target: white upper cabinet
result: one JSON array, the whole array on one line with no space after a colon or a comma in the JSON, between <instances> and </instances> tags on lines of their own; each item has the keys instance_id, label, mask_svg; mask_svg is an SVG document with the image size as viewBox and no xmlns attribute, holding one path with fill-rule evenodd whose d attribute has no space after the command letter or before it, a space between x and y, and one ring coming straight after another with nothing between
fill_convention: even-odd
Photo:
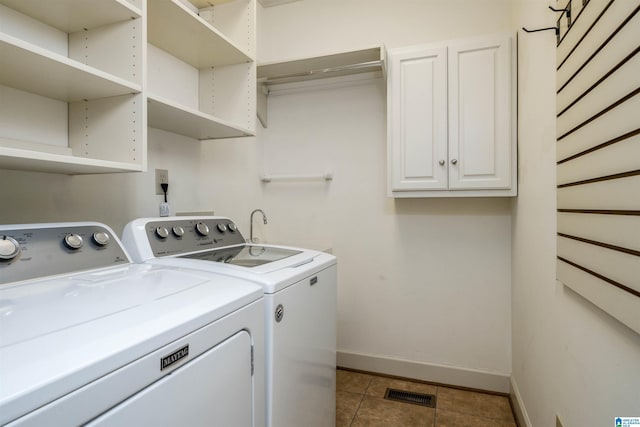
<instances>
[{"instance_id":1,"label":"white upper cabinet","mask_svg":"<svg viewBox=\"0 0 640 427\"><path fill-rule=\"evenodd\" d=\"M389 185L390 195L396 197L484 197L517 195L515 128L512 124L512 75L511 42L509 36L498 37L482 37L443 44L394 49L388 52L388 113Z\"/></svg>"},{"instance_id":2,"label":"white upper cabinet","mask_svg":"<svg viewBox=\"0 0 640 427\"><path fill-rule=\"evenodd\" d=\"M389 51L388 86L389 127L390 151L392 190L397 191L422 190L447 190L448 180L446 163L447 157L447 53L446 47L430 47L426 46Z\"/></svg>"},{"instance_id":3,"label":"white upper cabinet","mask_svg":"<svg viewBox=\"0 0 640 427\"><path fill-rule=\"evenodd\" d=\"M506 190L511 188L511 113L510 91L511 81L510 40L497 37L452 44L448 45L449 55L449 167L449 189L491 189Z\"/></svg>"}]
</instances>

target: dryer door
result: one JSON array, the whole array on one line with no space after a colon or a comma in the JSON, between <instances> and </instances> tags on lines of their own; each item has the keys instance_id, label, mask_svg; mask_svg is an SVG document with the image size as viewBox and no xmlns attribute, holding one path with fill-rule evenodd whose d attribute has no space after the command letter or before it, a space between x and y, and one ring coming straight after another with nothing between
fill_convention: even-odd
<instances>
[{"instance_id":1,"label":"dryer door","mask_svg":"<svg viewBox=\"0 0 640 427\"><path fill-rule=\"evenodd\" d=\"M252 426L252 412L251 339L247 331L241 331L137 393L91 422L86 426L194 426Z\"/></svg>"}]
</instances>

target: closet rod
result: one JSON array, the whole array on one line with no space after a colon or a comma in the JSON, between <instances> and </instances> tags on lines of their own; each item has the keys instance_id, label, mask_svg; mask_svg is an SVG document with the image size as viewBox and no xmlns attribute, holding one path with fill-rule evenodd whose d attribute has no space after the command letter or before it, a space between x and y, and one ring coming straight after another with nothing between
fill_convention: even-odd
<instances>
[{"instance_id":1,"label":"closet rod","mask_svg":"<svg viewBox=\"0 0 640 427\"><path fill-rule=\"evenodd\" d=\"M376 67L382 67L384 62L381 60L370 61L361 63L338 66L311 70L302 72L287 74L278 76L266 77L258 79L258 83L265 83L285 79L300 77L312 76L321 74L338 72L355 70Z\"/></svg>"}]
</instances>

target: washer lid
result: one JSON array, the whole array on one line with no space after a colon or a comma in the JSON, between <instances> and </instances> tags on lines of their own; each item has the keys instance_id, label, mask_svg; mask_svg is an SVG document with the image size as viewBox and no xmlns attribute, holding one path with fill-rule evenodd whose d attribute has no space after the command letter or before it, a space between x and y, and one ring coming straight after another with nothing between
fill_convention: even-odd
<instances>
[{"instance_id":1,"label":"washer lid","mask_svg":"<svg viewBox=\"0 0 640 427\"><path fill-rule=\"evenodd\" d=\"M182 258L195 259L218 262L249 268L254 268L278 261L303 253L303 251L280 247L253 245L242 245L228 248L224 248L181 256Z\"/></svg>"},{"instance_id":2,"label":"washer lid","mask_svg":"<svg viewBox=\"0 0 640 427\"><path fill-rule=\"evenodd\" d=\"M86 273L47 279L28 281L0 287L0 425L8 422L32 410L56 399L194 330L225 316L262 297L262 290L259 286L233 278L204 273L144 265L130 265Z\"/></svg>"},{"instance_id":3,"label":"washer lid","mask_svg":"<svg viewBox=\"0 0 640 427\"><path fill-rule=\"evenodd\" d=\"M167 257L148 260L147 264L170 266L205 271L246 280L261 285L265 294L273 294L299 282L318 272L336 264L336 257L330 254L308 250L285 247L273 247L277 248L297 250L299 253L274 261L252 267L243 266L220 262L209 261L205 259L181 257ZM204 251L193 255L205 254L210 251Z\"/></svg>"}]
</instances>

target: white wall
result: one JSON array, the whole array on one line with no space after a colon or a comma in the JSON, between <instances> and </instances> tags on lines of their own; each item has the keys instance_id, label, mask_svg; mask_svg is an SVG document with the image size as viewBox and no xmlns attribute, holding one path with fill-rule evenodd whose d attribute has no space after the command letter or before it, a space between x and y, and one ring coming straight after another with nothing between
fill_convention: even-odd
<instances>
[{"instance_id":1,"label":"white wall","mask_svg":"<svg viewBox=\"0 0 640 427\"><path fill-rule=\"evenodd\" d=\"M103 222L112 227L116 233L120 234L125 224L136 217L157 216L162 196L155 195L155 168L169 169L169 201L173 212L212 209L208 201L199 197L200 142L177 135L154 129L149 129L148 137L149 151L149 172L137 173L73 176L22 171L0 170L0 224L91 220Z\"/></svg>"},{"instance_id":2,"label":"white wall","mask_svg":"<svg viewBox=\"0 0 640 427\"><path fill-rule=\"evenodd\" d=\"M268 240L333 249L340 259L339 322L340 350L436 365L440 364L507 375L511 373L510 339L513 344L513 380L532 426L552 426L558 413L566 426L611 425L613 416L639 414L640 337L555 281L555 119L553 34L520 35L519 198L510 200L395 200L385 197L385 126L382 82L373 80L358 86L273 96L270 101L270 127L253 138L202 143L154 129L149 131L149 173L96 176L71 176L0 170L0 223L76 220L101 220L119 232L131 218L156 215L160 197L153 193L153 168L168 168L170 175L170 201L174 211L211 210L234 217L246 234L250 209L264 207L270 219L267 226L256 225L257 235ZM522 26L552 26L553 18L544 0L305 0L259 11L259 54L262 62L316 55L385 43L389 47L501 31ZM302 162L312 171L332 167L336 178L330 185L261 184L258 177L266 166L274 173L292 172Z\"/></svg>"},{"instance_id":3,"label":"white wall","mask_svg":"<svg viewBox=\"0 0 640 427\"><path fill-rule=\"evenodd\" d=\"M386 119L385 82L379 78L356 85L274 94L269 97L269 125L257 139L263 149L261 167L267 172L277 174L314 174L330 169L335 173L332 183L264 183L261 202L271 221L263 231L270 241L332 249L339 259L338 324L338 351L344 355L358 355L357 359L341 357L355 368L368 369L367 358L378 361L374 368L388 373L489 388L496 385L451 377L430 377L436 370L421 367L450 367L508 377L510 373L510 199L431 199L395 200L386 196ZM306 0L259 11L259 60L263 62L325 54L381 44L392 47L510 30L511 22L510 1L437 1ZM414 368L393 371L399 359ZM230 198L226 204L235 204L239 199Z\"/></svg>"},{"instance_id":4,"label":"white wall","mask_svg":"<svg viewBox=\"0 0 640 427\"><path fill-rule=\"evenodd\" d=\"M260 179L261 169L261 155L260 142L262 131L259 124L256 137L223 140L203 141L200 162L201 167L199 178L201 184L199 188L200 193L198 197L218 215L228 216L237 223L242 233L249 237L249 216L252 210L263 207ZM269 231L269 227L264 227L257 216L254 223L256 235L264 238L264 233Z\"/></svg>"},{"instance_id":5,"label":"white wall","mask_svg":"<svg viewBox=\"0 0 640 427\"><path fill-rule=\"evenodd\" d=\"M613 425L614 416L634 416L640 413L640 335L636 334L555 280L556 244L555 145L555 37L552 32L529 34L519 33L519 196L513 203L512 280L512 328L513 364L512 383L523 404L530 426L553 426L557 414L565 426L602 426ZM525 26L534 28L554 25L554 15L546 9L547 3L540 0L518 0L513 17L517 27Z\"/></svg>"},{"instance_id":6,"label":"white wall","mask_svg":"<svg viewBox=\"0 0 640 427\"><path fill-rule=\"evenodd\" d=\"M511 29L510 16L513 0L304 0L271 8L259 8L258 21L258 54L260 62L268 62L328 54L384 44L389 48L451 38L457 38Z\"/></svg>"}]
</instances>

